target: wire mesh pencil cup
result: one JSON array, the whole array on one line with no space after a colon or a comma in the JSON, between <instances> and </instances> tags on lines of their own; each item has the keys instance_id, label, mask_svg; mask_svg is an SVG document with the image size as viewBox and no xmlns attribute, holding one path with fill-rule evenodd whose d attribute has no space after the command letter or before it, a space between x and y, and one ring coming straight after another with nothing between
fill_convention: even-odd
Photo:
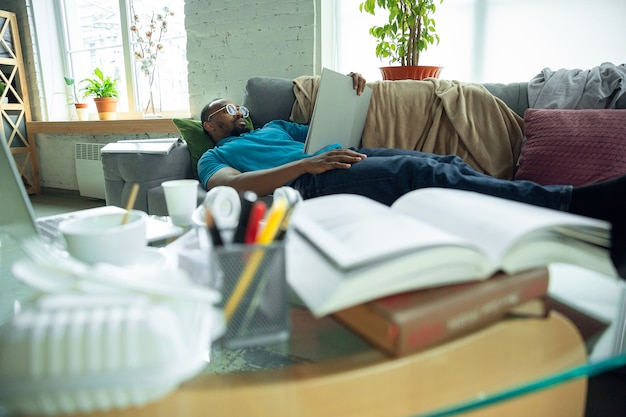
<instances>
[{"instance_id":1,"label":"wire mesh pencil cup","mask_svg":"<svg viewBox=\"0 0 626 417\"><path fill-rule=\"evenodd\" d=\"M233 349L244 347L272 344L288 340L290 325L287 297L288 292L285 274L285 252L284 241L265 246L237 244L213 248L212 255L218 276L217 284L223 298L220 307L225 307L227 322L227 329L222 339L226 347Z\"/></svg>"}]
</instances>

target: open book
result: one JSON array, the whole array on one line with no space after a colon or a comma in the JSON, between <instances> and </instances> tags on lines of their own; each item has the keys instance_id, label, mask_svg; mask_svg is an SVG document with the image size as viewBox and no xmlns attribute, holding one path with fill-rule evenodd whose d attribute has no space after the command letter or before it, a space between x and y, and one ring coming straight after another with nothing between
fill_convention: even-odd
<instances>
[{"instance_id":1,"label":"open book","mask_svg":"<svg viewBox=\"0 0 626 417\"><path fill-rule=\"evenodd\" d=\"M165 138L161 139L152 139L130 140L120 140L116 142L109 143L101 149L101 153L137 153L160 154L167 155L175 147L179 140L176 138Z\"/></svg>"},{"instance_id":2,"label":"open book","mask_svg":"<svg viewBox=\"0 0 626 417\"><path fill-rule=\"evenodd\" d=\"M290 285L312 312L320 316L363 302L404 291L487 278L500 270L510 274L555 262L575 264L612 276L618 276L610 259L610 224L602 221L471 192L436 188L429 188L409 192L389 207L362 196L343 194L321 197L300 202L292 215L290 235L287 246L287 277Z\"/></svg>"}]
</instances>

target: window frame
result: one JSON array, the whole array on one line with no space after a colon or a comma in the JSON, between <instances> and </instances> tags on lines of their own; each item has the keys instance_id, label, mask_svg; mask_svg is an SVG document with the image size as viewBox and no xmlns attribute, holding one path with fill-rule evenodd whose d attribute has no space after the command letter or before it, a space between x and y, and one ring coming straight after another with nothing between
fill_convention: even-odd
<instances>
[{"instance_id":1,"label":"window frame","mask_svg":"<svg viewBox=\"0 0 626 417\"><path fill-rule=\"evenodd\" d=\"M39 3L33 5L35 25L43 29L36 32L45 33L45 38L36 35L39 56L40 82L43 87L41 97L41 119L50 121L59 120L77 120L69 100L71 89L65 86L64 76L75 78L77 91L81 89L80 81L88 75L74 75L74 60L78 59L77 53L115 48L120 48L121 52L119 70L122 74L119 85L122 105L118 110L119 118L141 118L141 104L140 77L144 77L137 69L130 31L131 11L131 0L117 0L121 32L121 44L112 46L100 46L82 49L71 49L71 34L67 20L72 18L71 5L68 10L68 0L60 0L47 5ZM163 110L162 115L170 117L188 117L190 113L189 104L189 92L185 91L180 103L184 108ZM95 106L92 105L91 100L84 100L89 102L91 115L90 119L94 119ZM180 84L187 84L186 74ZM80 90L78 96L82 100ZM180 64L186 65L186 61Z\"/></svg>"}]
</instances>

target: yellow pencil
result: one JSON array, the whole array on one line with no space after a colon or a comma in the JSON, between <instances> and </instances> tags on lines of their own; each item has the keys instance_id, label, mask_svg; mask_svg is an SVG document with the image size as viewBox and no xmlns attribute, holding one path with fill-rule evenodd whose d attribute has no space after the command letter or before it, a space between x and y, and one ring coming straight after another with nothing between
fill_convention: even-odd
<instances>
[{"instance_id":1,"label":"yellow pencil","mask_svg":"<svg viewBox=\"0 0 626 417\"><path fill-rule=\"evenodd\" d=\"M264 227L259 232L256 243L264 245L271 243L277 234L283 219L284 218L288 208L288 203L285 197L278 197L273 203L268 213Z\"/></svg>"}]
</instances>

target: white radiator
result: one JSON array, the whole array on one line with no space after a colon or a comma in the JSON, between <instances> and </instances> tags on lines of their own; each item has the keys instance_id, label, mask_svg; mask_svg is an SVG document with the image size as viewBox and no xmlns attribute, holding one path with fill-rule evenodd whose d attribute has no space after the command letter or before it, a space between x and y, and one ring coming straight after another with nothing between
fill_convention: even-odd
<instances>
[{"instance_id":1,"label":"white radiator","mask_svg":"<svg viewBox=\"0 0 626 417\"><path fill-rule=\"evenodd\" d=\"M105 185L102 164L100 155L100 151L104 144L86 143L75 143L75 154L76 172L80 196L105 199Z\"/></svg>"}]
</instances>

